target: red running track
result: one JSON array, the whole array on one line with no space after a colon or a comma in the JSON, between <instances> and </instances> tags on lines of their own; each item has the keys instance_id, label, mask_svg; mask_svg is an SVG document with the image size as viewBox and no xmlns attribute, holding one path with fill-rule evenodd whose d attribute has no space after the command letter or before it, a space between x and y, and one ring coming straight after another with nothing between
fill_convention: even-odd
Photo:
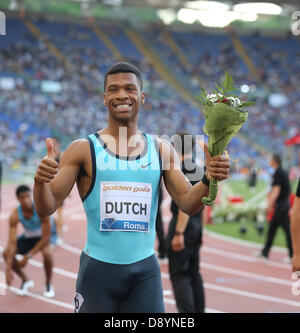
<instances>
[{"instance_id":1,"label":"red running track","mask_svg":"<svg viewBox=\"0 0 300 333\"><path fill-rule=\"evenodd\" d=\"M292 291L295 282L291 278L291 265L280 262L286 255L286 251L272 250L270 260L265 262L253 256L253 252L258 250L257 246L235 241L231 239L206 232L204 236L204 244L201 250L201 261L200 268L205 284L206 312L247 313L288 312L300 312L300 295L294 295ZM75 291L75 285L79 262L79 255L85 243L86 237L86 223L85 216L77 190L73 190L71 197L65 201L64 210L65 219L68 230L64 235L64 243L55 249L54 256L55 265L53 279L56 295L52 300L41 296L44 289L44 273L41 255L37 254L29 263L25 269L29 277L34 280L35 285L28 295L22 297L17 295L16 291L22 281L15 275L12 288L6 290L6 295L0 295L0 312L21 313L52 313L73 312L72 303ZM15 186L10 185L2 187L2 208L0 218L0 248L5 248L8 236L8 216L17 203L14 193ZM161 263L161 268L166 312L172 313L177 312L168 273L168 263ZM168 206L168 199L164 205L164 219L168 221L170 217ZM5 271L4 259L0 258L0 273ZM168 223L164 223L166 231ZM21 225L18 233L22 232Z\"/></svg>"}]
</instances>

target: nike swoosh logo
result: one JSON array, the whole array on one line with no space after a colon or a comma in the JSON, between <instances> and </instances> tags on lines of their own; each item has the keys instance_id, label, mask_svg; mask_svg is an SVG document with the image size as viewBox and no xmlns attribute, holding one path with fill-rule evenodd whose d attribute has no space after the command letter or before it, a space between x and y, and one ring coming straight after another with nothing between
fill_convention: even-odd
<instances>
[{"instance_id":1,"label":"nike swoosh logo","mask_svg":"<svg viewBox=\"0 0 300 333\"><path fill-rule=\"evenodd\" d=\"M141 165L142 170L143 169L147 167L151 164L153 163L151 162L146 165Z\"/></svg>"}]
</instances>

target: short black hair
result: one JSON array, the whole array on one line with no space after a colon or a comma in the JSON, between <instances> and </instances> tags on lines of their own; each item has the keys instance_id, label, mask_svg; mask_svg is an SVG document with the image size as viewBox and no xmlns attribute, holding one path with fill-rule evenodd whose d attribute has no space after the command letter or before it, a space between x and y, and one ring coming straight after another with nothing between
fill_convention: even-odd
<instances>
[{"instance_id":1,"label":"short black hair","mask_svg":"<svg viewBox=\"0 0 300 333\"><path fill-rule=\"evenodd\" d=\"M178 153L182 155L182 156L185 155L192 153L195 143L194 137L190 134L186 132L180 132L175 135L174 136L174 147L177 152Z\"/></svg>"},{"instance_id":2,"label":"short black hair","mask_svg":"<svg viewBox=\"0 0 300 333\"><path fill-rule=\"evenodd\" d=\"M273 161L275 161L280 167L282 163L282 161L281 156L278 154L276 153L272 155L272 157Z\"/></svg>"},{"instance_id":3,"label":"short black hair","mask_svg":"<svg viewBox=\"0 0 300 333\"><path fill-rule=\"evenodd\" d=\"M109 67L105 74L104 81L104 91L106 91L106 87L107 79L108 75L120 73L131 73L135 74L139 83L141 90L143 89L143 83L141 73L138 68L131 64L126 62L119 62Z\"/></svg>"},{"instance_id":4,"label":"short black hair","mask_svg":"<svg viewBox=\"0 0 300 333\"><path fill-rule=\"evenodd\" d=\"M26 185L21 185L17 187L16 191L16 195L18 198L20 194L24 192L31 192L31 189Z\"/></svg>"}]
</instances>

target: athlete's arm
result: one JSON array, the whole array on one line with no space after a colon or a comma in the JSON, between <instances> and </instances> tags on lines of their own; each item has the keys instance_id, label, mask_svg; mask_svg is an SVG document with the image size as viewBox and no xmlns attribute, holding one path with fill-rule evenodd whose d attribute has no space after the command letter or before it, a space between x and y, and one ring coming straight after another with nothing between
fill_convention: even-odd
<instances>
[{"instance_id":1,"label":"athlete's arm","mask_svg":"<svg viewBox=\"0 0 300 333\"><path fill-rule=\"evenodd\" d=\"M180 169L180 164L178 156L176 152L169 142L160 140L160 149L162 157L164 181L167 189L179 208L185 213L191 216L195 215L200 210L203 205L202 198L208 195L209 191L209 187L207 186L201 181L193 186L191 184L187 178ZM209 180L211 176L216 178L220 181L228 178L230 165L227 158L220 156L216 156L211 158L206 154L207 159L206 164L207 169L206 174Z\"/></svg>"},{"instance_id":2,"label":"athlete's arm","mask_svg":"<svg viewBox=\"0 0 300 333\"><path fill-rule=\"evenodd\" d=\"M68 195L72 189L74 184L78 179L79 172L86 162L87 155L86 152L89 151L89 145L88 141L84 139L75 141L70 144L62 156L58 167L58 163L54 160L53 145L51 140L47 139L47 146L48 154L42 160L39 165L34 178L34 184L33 193L36 210L41 217L45 217L54 213Z\"/></svg>"},{"instance_id":3,"label":"athlete's arm","mask_svg":"<svg viewBox=\"0 0 300 333\"><path fill-rule=\"evenodd\" d=\"M293 270L294 272L299 271L300 271L300 197L296 196L294 202L291 219L291 230L293 249L293 258L292 262Z\"/></svg>"},{"instance_id":4,"label":"athlete's arm","mask_svg":"<svg viewBox=\"0 0 300 333\"><path fill-rule=\"evenodd\" d=\"M9 219L9 233L7 247L4 254L6 263L6 281L8 285L10 285L13 277L12 274L12 267L14 256L16 252L17 245L17 232L18 216L18 212L16 208L12 213Z\"/></svg>"},{"instance_id":5,"label":"athlete's arm","mask_svg":"<svg viewBox=\"0 0 300 333\"><path fill-rule=\"evenodd\" d=\"M19 260L19 266L21 267L25 267L27 263L29 258L28 255L34 256L37 253L41 250L46 246L48 245L51 235L51 226L50 217L46 217L42 218L40 217L42 224L41 226L42 236L41 238L31 250L26 254L20 262Z\"/></svg>"}]
</instances>

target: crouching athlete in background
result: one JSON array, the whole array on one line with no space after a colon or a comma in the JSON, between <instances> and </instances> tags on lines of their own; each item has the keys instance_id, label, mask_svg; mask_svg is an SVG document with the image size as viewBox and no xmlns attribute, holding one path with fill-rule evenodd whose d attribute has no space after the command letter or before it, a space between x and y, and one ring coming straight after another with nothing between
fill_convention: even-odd
<instances>
[{"instance_id":1,"label":"crouching athlete in background","mask_svg":"<svg viewBox=\"0 0 300 333\"><path fill-rule=\"evenodd\" d=\"M20 185L16 190L16 195L20 204L12 213L9 220L9 235L7 247L3 254L6 264L6 281L9 286L13 280L12 269L22 280L22 284L18 295L25 295L29 288L34 287L34 282L28 278L23 269L27 264L29 259L33 257L37 253L41 251L43 256L46 279L46 287L43 295L50 298L55 296L53 285L51 283L53 263L53 259L52 252L56 244L57 237L54 219L51 217L40 217L36 211L32 199L31 191L29 187L25 185ZM17 229L19 221L23 225L24 233L18 237ZM15 258L15 254L20 254L24 256L20 262Z\"/></svg>"}]
</instances>

